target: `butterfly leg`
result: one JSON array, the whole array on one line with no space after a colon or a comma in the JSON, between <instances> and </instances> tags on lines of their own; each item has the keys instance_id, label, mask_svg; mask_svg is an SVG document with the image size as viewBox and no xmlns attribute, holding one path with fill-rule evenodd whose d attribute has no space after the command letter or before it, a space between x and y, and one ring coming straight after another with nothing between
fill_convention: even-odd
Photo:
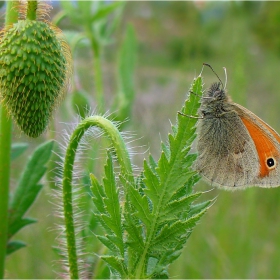
<instances>
[{"instance_id":1,"label":"butterfly leg","mask_svg":"<svg viewBox=\"0 0 280 280\"><path fill-rule=\"evenodd\" d=\"M187 115L179 111L177 113L180 115L191 118L200 119L204 119L204 117L202 116L195 116Z\"/></svg>"},{"instance_id":2,"label":"butterfly leg","mask_svg":"<svg viewBox=\"0 0 280 280\"><path fill-rule=\"evenodd\" d=\"M189 91L189 93L193 94L198 97L200 97L202 96L192 91Z\"/></svg>"},{"instance_id":3,"label":"butterfly leg","mask_svg":"<svg viewBox=\"0 0 280 280\"><path fill-rule=\"evenodd\" d=\"M178 115L179 114L186 117L198 119L202 119L205 117L199 116L195 116L187 115L183 113L178 111ZM192 91L189 91L190 94L193 94L198 97L202 97L196 93Z\"/></svg>"}]
</instances>

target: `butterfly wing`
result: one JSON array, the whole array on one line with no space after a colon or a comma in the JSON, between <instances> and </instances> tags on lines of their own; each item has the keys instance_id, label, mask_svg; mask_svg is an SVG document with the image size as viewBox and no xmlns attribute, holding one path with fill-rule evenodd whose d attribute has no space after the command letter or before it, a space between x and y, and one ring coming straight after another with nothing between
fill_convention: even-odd
<instances>
[{"instance_id":1,"label":"butterfly wing","mask_svg":"<svg viewBox=\"0 0 280 280\"><path fill-rule=\"evenodd\" d=\"M248 186L258 174L259 170L259 163L257 151L253 141L249 133L238 114L234 109L234 105L232 103L232 110L217 118L204 118L199 121L198 128L198 141L197 143L198 157L195 163L194 168L213 185L221 187L235 187Z\"/></svg>"},{"instance_id":2,"label":"butterfly wing","mask_svg":"<svg viewBox=\"0 0 280 280\"><path fill-rule=\"evenodd\" d=\"M252 184L258 186L265 187L280 186L280 137L276 131L262 120L254 114L247 109L235 103L236 111L239 115L242 121L249 133L251 138L253 141L257 151L259 163L259 171L256 177L253 179Z\"/></svg>"}]
</instances>

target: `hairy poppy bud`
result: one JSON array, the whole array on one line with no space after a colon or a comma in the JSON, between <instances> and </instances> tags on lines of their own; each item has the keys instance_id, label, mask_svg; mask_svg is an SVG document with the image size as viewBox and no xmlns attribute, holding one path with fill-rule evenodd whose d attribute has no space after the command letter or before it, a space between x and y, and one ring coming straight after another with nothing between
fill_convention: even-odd
<instances>
[{"instance_id":1,"label":"hairy poppy bud","mask_svg":"<svg viewBox=\"0 0 280 280\"><path fill-rule=\"evenodd\" d=\"M51 27L48 23L32 20L20 20L15 24L7 28L3 31L0 40L0 96L4 105L22 131L30 137L37 137L44 132L54 109L67 89L69 80L70 67L71 57L69 47L62 38L58 29Z\"/></svg>"}]
</instances>

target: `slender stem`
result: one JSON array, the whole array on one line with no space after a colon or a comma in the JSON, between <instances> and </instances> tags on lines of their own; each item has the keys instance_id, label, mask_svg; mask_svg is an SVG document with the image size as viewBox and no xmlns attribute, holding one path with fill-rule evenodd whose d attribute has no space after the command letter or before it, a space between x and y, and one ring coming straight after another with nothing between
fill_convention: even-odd
<instances>
[{"instance_id":1,"label":"slender stem","mask_svg":"<svg viewBox=\"0 0 280 280\"><path fill-rule=\"evenodd\" d=\"M37 12L38 2L37 0L28 0L27 9L27 13L26 18L30 20L36 20L37 16Z\"/></svg>"},{"instance_id":2,"label":"slender stem","mask_svg":"<svg viewBox=\"0 0 280 280\"><path fill-rule=\"evenodd\" d=\"M95 81L95 85L97 98L98 106L101 114L105 112L105 104L103 88L102 73L101 60L101 56L96 54L94 60L94 65Z\"/></svg>"},{"instance_id":3,"label":"slender stem","mask_svg":"<svg viewBox=\"0 0 280 280\"><path fill-rule=\"evenodd\" d=\"M4 279L4 273L6 250L7 243L8 225L8 212L9 190L10 168L11 139L11 133L12 123L7 111L5 107L1 106L1 101L0 103L0 222L0 279ZM7 26L13 23L17 22L18 16L18 1L8 1L7 4L5 24Z\"/></svg>"},{"instance_id":4,"label":"slender stem","mask_svg":"<svg viewBox=\"0 0 280 280\"><path fill-rule=\"evenodd\" d=\"M6 110L3 106L0 110L0 219L1 223L0 224L0 279L4 278L4 268L5 262L6 248L8 229L8 212L9 190L10 166L11 137L11 126L12 128L11 120L7 116Z\"/></svg>"},{"instance_id":5,"label":"slender stem","mask_svg":"<svg viewBox=\"0 0 280 280\"><path fill-rule=\"evenodd\" d=\"M93 126L96 126L102 129L105 134L110 138L116 153L120 167L122 176L132 185L134 181L129 154L120 133L115 125L107 119L101 116L92 116L83 120L76 128L72 134L66 151L63 175L63 190L64 212L68 253L68 258L70 270L70 275L71 279L78 279L79 275L76 248L75 231L73 215L72 196L72 186L71 184L73 176L73 169L75 157L79 142L87 129Z\"/></svg>"},{"instance_id":6,"label":"slender stem","mask_svg":"<svg viewBox=\"0 0 280 280\"><path fill-rule=\"evenodd\" d=\"M98 44L94 38L91 38L91 43L94 56L93 61L94 59L94 79L95 83L96 97L99 111L102 115L105 111L105 102L104 98L103 81L102 73L101 58L101 53L100 48Z\"/></svg>"}]
</instances>

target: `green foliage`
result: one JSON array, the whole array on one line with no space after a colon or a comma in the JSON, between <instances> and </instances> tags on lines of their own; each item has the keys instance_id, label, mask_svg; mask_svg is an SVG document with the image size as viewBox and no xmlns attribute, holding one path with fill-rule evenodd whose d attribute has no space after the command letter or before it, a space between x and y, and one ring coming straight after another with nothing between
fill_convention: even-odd
<instances>
[{"instance_id":1,"label":"green foliage","mask_svg":"<svg viewBox=\"0 0 280 280\"><path fill-rule=\"evenodd\" d=\"M115 120L122 122L131 116L132 105L134 100L134 72L136 60L136 54L137 48L136 43L135 32L132 26L130 24L127 28L124 40L119 53L118 66L118 87L119 85L118 93L115 99L115 102L111 111L115 112Z\"/></svg>"},{"instance_id":2,"label":"green foliage","mask_svg":"<svg viewBox=\"0 0 280 280\"><path fill-rule=\"evenodd\" d=\"M28 144L26 143L14 143L12 144L11 155L11 160L15 160L18 157L28 148Z\"/></svg>"},{"instance_id":3,"label":"green foliage","mask_svg":"<svg viewBox=\"0 0 280 280\"><path fill-rule=\"evenodd\" d=\"M96 214L98 219L107 230L107 236L97 236L101 242L111 250L115 252L123 258L124 258L124 243L122 233L123 235L121 216L121 208L118 197L119 195L116 184L113 167L112 155L108 151L108 156L107 163L105 166L105 177L103 180L104 188L100 185L95 177L91 173L92 190L94 197L93 196L94 203L98 211Z\"/></svg>"},{"instance_id":4,"label":"green foliage","mask_svg":"<svg viewBox=\"0 0 280 280\"><path fill-rule=\"evenodd\" d=\"M76 90L72 93L72 97L71 104L73 109L76 114L81 116L81 118L85 118L90 108L90 104L89 99L86 93L80 90Z\"/></svg>"},{"instance_id":5,"label":"green foliage","mask_svg":"<svg viewBox=\"0 0 280 280\"><path fill-rule=\"evenodd\" d=\"M119 2L109 4L104 1L78 1L75 6L71 1L62 1L61 4L63 9L66 14L70 18L72 22L77 24L83 26L85 32L92 42L95 52L99 52L101 45L105 45L111 42L111 36L115 29L118 23L121 15L117 13L117 9L123 7L125 3ZM114 12L115 16L114 20L109 23L108 17L113 14Z\"/></svg>"},{"instance_id":6,"label":"green foliage","mask_svg":"<svg viewBox=\"0 0 280 280\"><path fill-rule=\"evenodd\" d=\"M130 129L137 130L137 134L144 137L139 141L142 145L148 142L151 151L157 150L158 134L167 129L166 116L172 107L178 107L181 99L181 94L186 88L186 81L193 77L195 71L203 61L211 62L224 82L223 65L227 68L228 78L227 89L233 99L256 113L279 131L279 83L277 77L279 70L279 64L276 53L279 53L278 22L279 4L274 2L217 2L195 1L191 2L165 1L135 2L131 1L126 4L126 9L121 19L123 28L132 22L140 39L138 51L139 59L135 92L139 94L133 114L136 118L130 125ZM211 212L195 230L191 239L180 258L172 264L168 271L172 278L208 279L213 278L279 278L279 250L280 242L277 210L280 206L280 188L266 189L255 189L251 188L240 192L226 192L215 189L200 198L219 195L219 201L211 208ZM54 257L49 250L54 236L47 229L57 222L49 213L53 210L49 203L37 203L36 216L41 217L40 223L19 232L21 239L32 245L7 258L5 270L7 278L53 278L57 277L52 268ZM90 41L85 39L84 29L79 20L70 27L76 32L72 42L79 42L78 47L82 47L75 63L77 70L76 76L80 76L81 88L87 89L87 95L96 83L92 79L97 76L91 71L89 63L84 63L84 59L94 55L88 52ZM87 244L88 253L99 252L91 254L91 261L85 260L89 279L94 268L94 278L108 279L109 275L102 274L101 267L107 265L102 259L96 261L97 254L109 254L99 247L103 244L95 241L95 237L90 235L91 228L86 228L82 241ZM3 127L11 117L4 118L1 114L1 149L7 151L8 158L1 157L0 187L4 185L3 175L8 174L9 142L6 136L12 131L10 127ZM117 70L117 65L112 62L119 53L118 47L112 46L107 53L103 43L99 46L102 54L102 68L108 70L105 75L112 77L111 69ZM92 25L92 30L98 29L102 32L101 24L110 25L116 14L112 11L106 18L95 20ZM58 111L56 123L69 121L71 111L66 105ZM114 79L106 80L106 85L114 95L105 97L110 103L119 92ZM213 82L213 72L204 70L204 80L207 85ZM146 160L153 172L157 167L157 156ZM190 209L190 216L204 207L204 203L197 203ZM120 32L115 32L114 36L100 42L111 42L115 39L119 42ZM195 190L208 190L209 186L201 181ZM66 19L61 24L61 28L66 29L73 21ZM183 186L172 199L179 199L185 191ZM74 8L83 5L82 1L69 1ZM31 240L36 230L40 231L40 240ZM148 268L148 274L152 271L155 259L151 258ZM10 241L9 246L20 247L22 242ZM139 179L139 191L143 194L144 183ZM93 213L89 202L90 207L80 209L86 213ZM74 11L70 14L82 17L80 10ZM1 1L0 5L10 6L11 1ZM135 155L133 158L137 164L142 155ZM2 201L8 201L8 197L4 195L1 187ZM17 168L22 162L23 157L19 157L16 163ZM86 151L86 157L99 158L99 154L92 156ZM39 140L31 141L30 146L37 145ZM60 125L52 129L52 135L59 129ZM94 168L88 166L84 168L84 173ZM12 186L17 182L17 178L11 178ZM5 252L6 240L3 246L0 251ZM123 190L121 186L119 193L122 199ZM0 224L6 224L1 215ZM91 221L87 220L82 223L87 226ZM13 139L17 138L17 132L13 130L14 135ZM168 149L163 145L164 152L168 154ZM94 108L99 108L99 104L94 103ZM97 162L96 166L102 167L102 163ZM96 234L102 235L98 227ZM17 5L11 11L17 12ZM104 110L112 112L108 107ZM51 137L48 133L43 137ZM31 235L28 230L35 231ZM199 179L194 175L193 180ZM56 7L55 12L60 8Z\"/></svg>"},{"instance_id":7,"label":"green foliage","mask_svg":"<svg viewBox=\"0 0 280 280\"><path fill-rule=\"evenodd\" d=\"M68 72L71 71L69 63L70 55L66 43L58 37L55 30L50 27L48 23L28 20L22 20L11 26L7 27L4 31L1 38L0 57L1 68L0 75L0 80L1 98L4 104L22 131L30 137L38 137L46 128L55 105L60 101L68 85Z\"/></svg>"},{"instance_id":8,"label":"green foliage","mask_svg":"<svg viewBox=\"0 0 280 280\"><path fill-rule=\"evenodd\" d=\"M58 15L58 20L65 16L69 17L72 22L78 24L82 27L83 32L78 33L77 31L67 33L71 41L71 45L73 52L83 38L89 44L93 55L94 81L96 101L100 112L103 113L106 111L103 87L103 74L101 64L104 58L104 52L105 46L112 44L114 41L113 34L116 30L120 22L122 12L126 2L117 2L110 4L105 1L78 1L76 5L69 1L61 2L63 10L63 15ZM112 110L114 119L122 122L130 117L134 98L134 73L136 57L136 42L135 33L132 26L128 26L126 32L124 40L119 52L115 52L118 56L117 75L116 79L118 84L118 90L113 103ZM78 110L83 113L80 107L79 103L86 103L86 96L81 96L76 93L81 91L74 90L75 95L73 95L72 104L75 106L74 102L77 102Z\"/></svg>"},{"instance_id":9,"label":"green foliage","mask_svg":"<svg viewBox=\"0 0 280 280\"><path fill-rule=\"evenodd\" d=\"M24 216L33 203L44 185L38 183L46 172L46 164L47 164L52 152L53 142L51 141L43 144L38 147L28 161L26 166L21 176L16 189L14 193L11 198L9 205L9 218L8 237L9 241L7 247L7 255L25 246L25 243L18 241L10 241L11 237L24 227L37 221L35 219L29 218L24 217Z\"/></svg>"},{"instance_id":10,"label":"green foliage","mask_svg":"<svg viewBox=\"0 0 280 280\"><path fill-rule=\"evenodd\" d=\"M279 3L271 1L268 2L263 4L264 6L262 10L260 11L260 15L254 23L254 31L256 36L261 44L262 45L267 48L276 52L279 56L280 52L280 40L278 35L277 37L278 31L279 33L280 19L280 8Z\"/></svg>"},{"instance_id":11,"label":"green foliage","mask_svg":"<svg viewBox=\"0 0 280 280\"><path fill-rule=\"evenodd\" d=\"M111 271L111 277L130 278L164 278L168 277L167 269L170 263L179 257L183 247L194 227L211 204L211 200L196 204L192 203L200 197L202 193L193 191L193 186L201 178L190 168L197 155L189 154L191 145L195 137L195 119L178 114L178 125L172 127L173 133L169 135L168 144L162 144L162 154L157 163L151 155L148 161L144 160L144 169L133 185L122 176L119 177L125 191L123 196L124 202L120 203L120 190L117 186L113 166L112 156L109 152L102 186L92 174L91 176L93 197L93 201L96 207L96 216L104 230L105 235L97 235L98 239L109 249L109 253L101 257L108 264ZM183 108L183 113L189 115L196 114L199 104L199 97L202 93L202 81L200 75L192 84L190 97Z\"/></svg>"}]
</instances>

